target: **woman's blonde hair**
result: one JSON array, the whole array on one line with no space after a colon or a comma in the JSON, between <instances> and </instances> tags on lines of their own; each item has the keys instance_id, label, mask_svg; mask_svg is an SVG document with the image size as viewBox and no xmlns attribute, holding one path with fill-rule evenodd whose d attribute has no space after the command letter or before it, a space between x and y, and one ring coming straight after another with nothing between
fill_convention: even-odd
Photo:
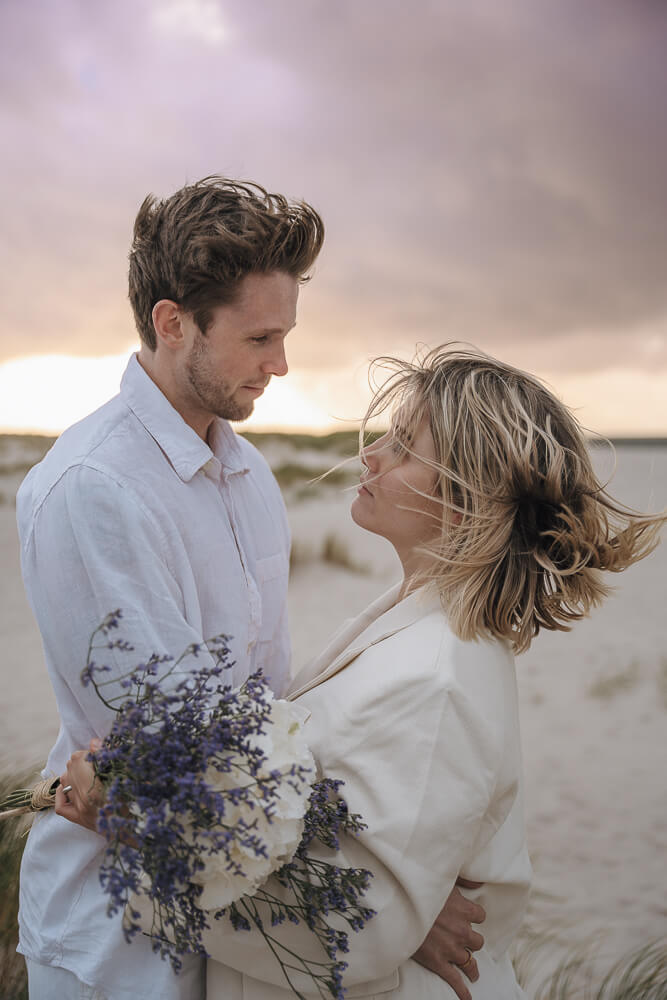
<instances>
[{"instance_id":1,"label":"woman's blonde hair","mask_svg":"<svg viewBox=\"0 0 667 1000\"><path fill-rule=\"evenodd\" d=\"M363 443L368 421L389 409L400 414L401 433L409 438L424 418L428 420L437 456L434 468L444 515L436 536L427 549L429 569L415 582L436 585L454 632L464 640L487 636L509 639L517 653L526 649L541 629L568 630L571 622L583 617L609 593L600 571L620 572L655 549L665 514L644 515L615 502L595 476L583 430L571 412L536 378L478 351L449 343L409 362L387 357L375 359L374 368L388 373L378 387L362 425Z\"/></svg>"}]
</instances>

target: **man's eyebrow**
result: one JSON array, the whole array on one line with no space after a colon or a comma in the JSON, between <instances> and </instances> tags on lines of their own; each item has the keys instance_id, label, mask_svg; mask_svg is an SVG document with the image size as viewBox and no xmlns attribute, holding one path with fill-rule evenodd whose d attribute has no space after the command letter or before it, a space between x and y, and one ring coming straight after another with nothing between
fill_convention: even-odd
<instances>
[{"instance_id":1,"label":"man's eyebrow","mask_svg":"<svg viewBox=\"0 0 667 1000\"><path fill-rule=\"evenodd\" d=\"M250 336L282 334L285 333L285 335L291 331L297 325L296 322L284 332L282 328L274 328L270 327L264 328L255 328L248 330L246 335Z\"/></svg>"}]
</instances>

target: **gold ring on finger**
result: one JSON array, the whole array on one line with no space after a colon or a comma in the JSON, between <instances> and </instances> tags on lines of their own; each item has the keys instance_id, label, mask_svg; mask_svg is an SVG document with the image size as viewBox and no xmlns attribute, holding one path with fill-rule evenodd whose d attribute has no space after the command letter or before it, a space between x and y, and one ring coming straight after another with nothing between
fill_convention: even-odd
<instances>
[{"instance_id":1,"label":"gold ring on finger","mask_svg":"<svg viewBox=\"0 0 667 1000\"><path fill-rule=\"evenodd\" d=\"M459 966L460 969L463 970L470 964L473 958L473 953L467 946L465 949L467 953L467 959L462 963Z\"/></svg>"}]
</instances>

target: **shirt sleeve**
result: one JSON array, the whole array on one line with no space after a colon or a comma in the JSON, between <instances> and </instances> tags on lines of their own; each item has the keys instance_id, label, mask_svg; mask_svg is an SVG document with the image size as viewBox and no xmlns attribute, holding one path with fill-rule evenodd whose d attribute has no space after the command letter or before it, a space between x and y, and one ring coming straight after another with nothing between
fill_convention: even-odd
<instances>
[{"instance_id":1,"label":"shirt sleeve","mask_svg":"<svg viewBox=\"0 0 667 1000\"><path fill-rule=\"evenodd\" d=\"M26 587L40 630L62 721L74 747L86 747L93 736L102 737L108 732L113 715L89 685L84 687L80 674L86 665L91 637L105 617L120 608L122 615L118 627L107 637L97 635L96 645L118 637L132 644L132 651L103 648L93 650L92 659L110 667L106 695L119 695L123 691L116 683L123 674L154 653L177 656L193 643L201 643L204 637L186 620L183 595L169 562L169 550L162 527L132 491L97 469L80 466L67 470L35 513L31 529L23 539L22 562Z\"/></svg>"},{"instance_id":2,"label":"shirt sleeve","mask_svg":"<svg viewBox=\"0 0 667 1000\"><path fill-rule=\"evenodd\" d=\"M324 775L345 780L342 791L352 812L359 812L368 827L360 837L343 837L340 852L312 852L336 865L367 869L374 875L364 902L378 914L359 932L349 932L349 953L341 956L348 964L343 984L352 986L389 975L415 952L426 937L466 861L488 842L509 811L517 788L510 785L499 813L492 815L490 805L496 793L503 748L503 687L487 668L479 670L464 683L443 684L439 678L440 662L421 670L415 650L400 670L392 666L392 656L410 655L409 645L403 651L381 642L371 655L377 661L385 645L385 673L394 676L380 680L376 671L355 670L355 663L300 699L313 712L307 727L318 732L319 762ZM224 920L205 934L205 947L213 958L256 979L285 986L284 976L258 931L233 932ZM286 923L269 932L296 955L322 961L322 951L307 928ZM296 974L295 985L307 993L313 990L306 977ZM266 887L281 899L286 894L272 878ZM475 644L470 643L462 655L475 660ZM331 917L332 925L345 929L345 924ZM270 914L264 910L265 926L270 927Z\"/></svg>"}]
</instances>

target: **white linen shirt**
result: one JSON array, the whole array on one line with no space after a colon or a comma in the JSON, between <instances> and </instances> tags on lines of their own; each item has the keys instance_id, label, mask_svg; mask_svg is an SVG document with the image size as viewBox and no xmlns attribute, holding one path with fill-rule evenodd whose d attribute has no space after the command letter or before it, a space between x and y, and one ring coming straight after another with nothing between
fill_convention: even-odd
<instances>
[{"instance_id":1,"label":"white linen shirt","mask_svg":"<svg viewBox=\"0 0 667 1000\"><path fill-rule=\"evenodd\" d=\"M209 446L188 426L133 356L124 374L119 395L66 432L26 478L16 499L24 584L42 635L46 664L59 708L60 730L43 775L60 775L71 753L108 732L113 715L80 679L92 633L106 615L118 608L124 612L118 635L134 645L133 653L105 652L105 662L120 673L152 653L179 654L190 645L227 632L234 662L228 677L233 684L239 683L261 666L278 694L289 677L289 644L286 602L289 565L289 527L279 488L265 460L251 444L236 435L226 421L215 420ZM35 961L68 969L84 982L102 988L112 997L194 1000L203 994L203 960L194 957L184 961L184 971L175 978L167 962L152 954L147 938L125 943L119 917L109 918L97 875L104 844L101 837L48 812L36 816L25 850L21 875L19 951Z\"/></svg>"}]
</instances>

